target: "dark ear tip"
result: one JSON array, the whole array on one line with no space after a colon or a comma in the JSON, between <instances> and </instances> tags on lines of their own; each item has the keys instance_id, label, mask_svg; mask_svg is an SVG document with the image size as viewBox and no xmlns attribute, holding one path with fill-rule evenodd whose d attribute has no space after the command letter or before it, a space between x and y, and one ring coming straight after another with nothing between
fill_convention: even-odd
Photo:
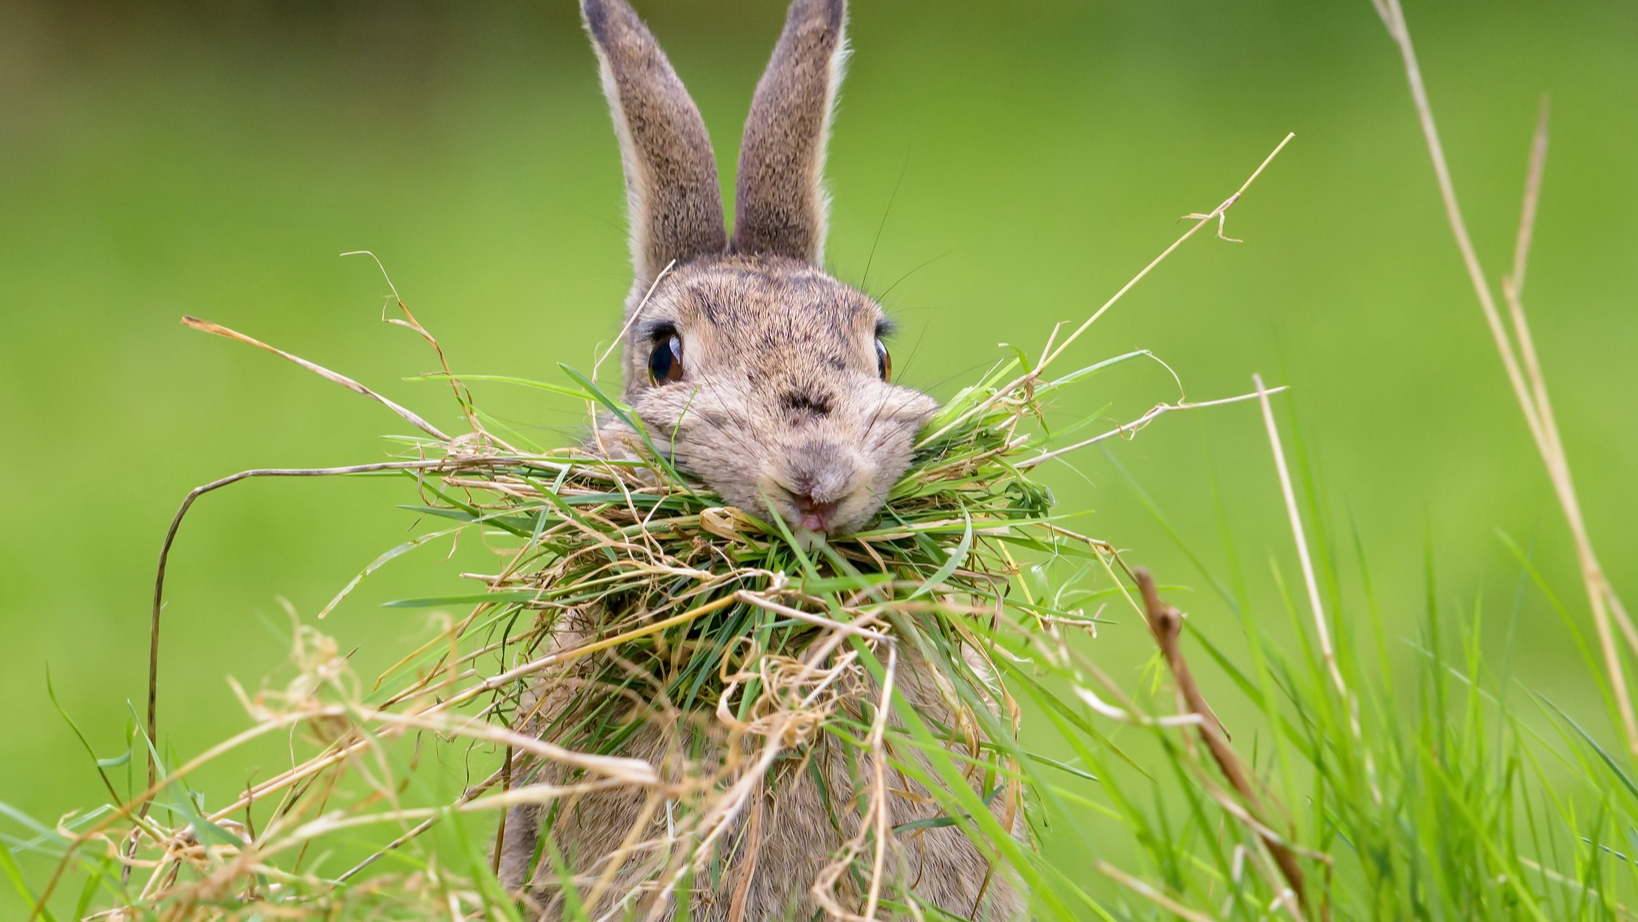
<instances>
[{"instance_id":1,"label":"dark ear tip","mask_svg":"<svg viewBox=\"0 0 1638 922\"><path fill-rule=\"evenodd\" d=\"M581 0L580 6L583 18L587 28L594 36L600 39L606 32L607 9L603 0Z\"/></svg>"},{"instance_id":2,"label":"dark ear tip","mask_svg":"<svg viewBox=\"0 0 1638 922\"><path fill-rule=\"evenodd\" d=\"M822 19L831 29L839 29L846 17L846 0L793 0L791 11L791 16L806 19Z\"/></svg>"},{"instance_id":3,"label":"dark ear tip","mask_svg":"<svg viewBox=\"0 0 1638 922\"><path fill-rule=\"evenodd\" d=\"M600 44L607 45L610 37L610 30L619 26L622 19L628 24L640 22L635 12L625 0L581 0L581 8L583 17L588 30Z\"/></svg>"}]
</instances>

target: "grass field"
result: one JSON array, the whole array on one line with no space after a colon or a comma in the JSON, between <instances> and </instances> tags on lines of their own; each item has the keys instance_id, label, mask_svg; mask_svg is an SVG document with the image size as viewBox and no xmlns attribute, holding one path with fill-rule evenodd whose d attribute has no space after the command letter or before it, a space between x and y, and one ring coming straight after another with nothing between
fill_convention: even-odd
<instances>
[{"instance_id":1,"label":"grass field","mask_svg":"<svg viewBox=\"0 0 1638 922\"><path fill-rule=\"evenodd\" d=\"M561 361L585 367L612 334L627 277L616 148L572 6L446 10L427 5L306 7L23 3L0 9L0 420L12 443L0 457L0 623L6 628L0 803L43 820L107 799L91 761L51 704L46 681L100 756L117 755L145 694L147 607L162 530L188 488L243 468L383 460L396 419L271 357L180 328L183 313L222 322L352 375L446 423L457 418L439 383L403 381L434 366L417 337L379 322L387 288L373 262L339 252L369 248L460 371L548 379ZM1231 5L912 2L855 4L853 60L831 154L833 271L883 298L905 330L894 352L901 379L947 399L1015 344L1036 352L1056 321L1079 322L1178 234L1177 215L1212 209L1289 130L1298 136L1229 217L1230 244L1199 235L1079 341L1076 365L1142 348L1165 360L1197 401L1250 391L1252 373L1291 388L1275 398L1341 644L1356 652L1372 725L1470 745L1458 765L1489 765L1454 802L1493 801L1516 742L1541 732L1557 752L1589 751L1553 712L1560 707L1614 754L1619 739L1571 628L1592 635L1567 533L1452 246L1397 57L1368 3ZM1528 287L1536 337L1593 535L1618 589L1635 598L1638 443L1638 177L1638 10L1614 1L1554 5L1446 3L1408 9L1476 243L1492 277L1508 264L1539 99L1551 93L1554 130ZM1304 596L1261 416L1251 404L1167 416L1139 434L1041 469L1075 528L1123 547L1238 669L1270 649L1304 660ZM202 500L176 546L168 595L163 748L194 753L245 725L226 676L254 685L286 659L287 605L309 620L351 576L414 528L402 482L357 480L248 483ZM726 156L780 20L779 4L716 1L645 6ZM426 611L379 607L387 599L448 594L481 553L466 546L381 570L322 625L370 676L431 629ZM1470 847L1587 849L1572 830L1634 815L1619 799L1600 818L1593 762L1543 763L1533 783L1580 805L1554 830L1486 826L1444 843L1453 868ZM1166 367L1134 361L1102 376L1054 414L1126 421L1179 394ZM476 384L483 406L548 445L578 439L582 408L531 390ZM1084 653L1134 691L1156 682L1153 642L1139 619L1114 614ZM1087 817L1046 843L1049 859L1073 869L1098 856L1150 871L1119 819ZM1192 649L1202 683L1229 728L1278 726L1277 709ZM1281 778L1291 810L1320 806L1269 733L1236 732L1247 761ZM202 775L205 790L232 790L276 764L278 747ZM1505 720L1427 667L1430 650L1505 702ZM1460 817L1409 813L1412 825L1432 852ZM1115 738L1162 760L1163 744L1128 730ZM1638 849L1615 823L1613 849ZM49 865L24 857L31 882Z\"/></svg>"}]
</instances>

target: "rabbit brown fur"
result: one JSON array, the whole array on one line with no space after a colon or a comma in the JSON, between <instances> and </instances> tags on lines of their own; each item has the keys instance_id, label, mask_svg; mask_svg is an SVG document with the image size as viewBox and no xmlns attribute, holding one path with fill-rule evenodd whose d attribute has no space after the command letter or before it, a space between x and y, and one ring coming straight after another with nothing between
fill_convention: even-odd
<instances>
[{"instance_id":1,"label":"rabbit brown fur","mask_svg":"<svg viewBox=\"0 0 1638 922\"><path fill-rule=\"evenodd\" d=\"M914 437L937 408L932 398L885 380L884 313L875 301L822 271L826 202L821 177L830 118L845 52L843 0L797 0L751 106L739 163L735 228L728 238L711 146L698 111L648 30L624 0L581 0L585 23L597 54L623 157L635 278L627 303L623 350L624 397L660 448L729 503L767 520L776 515L807 540L849 533L873 519L910 462ZM859 822L858 780L874 770L870 756L819 733L791 743L789 757L768 768L688 897L690 918L732 922L813 918L821 909L813 884ZM544 919L565 915L559 872L542 853L555 852L578 881L594 881L607 870L613 882L596 904L583 907L592 918L674 918L681 896L639 886L655 877L652 856L628 851L622 843L664 836L666 817L641 790L608 787L559 800L548 831L551 850L540 839L548 807L516 807L508 816L499 858L502 880ZM923 900L957 916L999 922L1020 916L1022 899L957 826L936 824L890 837L887 875ZM704 714L647 724L617 754L646 760L668 778L745 741L726 737ZM896 690L934 725L961 725L950 688L914 650L902 650ZM541 680L522 700L520 728L539 734L566 706L579 675L572 668ZM923 787L895 773L888 820L895 826L942 815ZM554 644L563 649L598 631L595 605L558 626ZM547 764L516 776L513 783L563 784L572 780L564 768ZM614 422L601 425L596 449L619 455L628 432ZM875 685L867 678L838 706L854 711ZM1004 824L1022 828L1014 798L994 810ZM834 890L844 904L859 897L856 881L844 876Z\"/></svg>"}]
</instances>

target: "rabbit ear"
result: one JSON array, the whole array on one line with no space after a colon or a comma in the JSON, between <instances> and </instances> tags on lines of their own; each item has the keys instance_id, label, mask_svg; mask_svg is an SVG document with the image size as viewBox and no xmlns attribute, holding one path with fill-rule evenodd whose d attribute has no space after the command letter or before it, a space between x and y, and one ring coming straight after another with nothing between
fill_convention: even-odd
<instances>
[{"instance_id":1,"label":"rabbit ear","mask_svg":"<svg viewBox=\"0 0 1638 922\"><path fill-rule=\"evenodd\" d=\"M828 203L821 181L830 120L845 58L845 0L794 0L778 45L756 91L746 125L738 167L736 215L732 248L734 252L781 255L815 264L822 262Z\"/></svg>"},{"instance_id":2,"label":"rabbit ear","mask_svg":"<svg viewBox=\"0 0 1638 922\"><path fill-rule=\"evenodd\" d=\"M638 287L646 287L673 260L681 262L708 253L721 253L727 248L723 208L713 152L700 113L650 32L625 0L582 0L582 14L600 62L601 77L621 147L627 195L632 254Z\"/></svg>"}]
</instances>

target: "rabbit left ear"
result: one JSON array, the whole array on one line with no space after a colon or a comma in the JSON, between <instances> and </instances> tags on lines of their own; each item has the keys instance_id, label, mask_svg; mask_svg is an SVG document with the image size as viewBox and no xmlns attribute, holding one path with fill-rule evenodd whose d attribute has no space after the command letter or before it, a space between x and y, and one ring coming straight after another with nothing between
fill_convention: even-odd
<instances>
[{"instance_id":1,"label":"rabbit left ear","mask_svg":"<svg viewBox=\"0 0 1638 922\"><path fill-rule=\"evenodd\" d=\"M828 205L822 177L831 116L846 57L845 0L793 0L783 33L757 89L747 121L739 160L734 231L730 247L733 252L784 256L817 265L822 261Z\"/></svg>"},{"instance_id":2,"label":"rabbit left ear","mask_svg":"<svg viewBox=\"0 0 1638 922\"><path fill-rule=\"evenodd\" d=\"M645 289L671 261L681 262L727 249L723 206L712 149L701 115L655 40L625 0L582 0L583 17L601 65L602 80L619 139L625 174L636 290Z\"/></svg>"}]
</instances>

